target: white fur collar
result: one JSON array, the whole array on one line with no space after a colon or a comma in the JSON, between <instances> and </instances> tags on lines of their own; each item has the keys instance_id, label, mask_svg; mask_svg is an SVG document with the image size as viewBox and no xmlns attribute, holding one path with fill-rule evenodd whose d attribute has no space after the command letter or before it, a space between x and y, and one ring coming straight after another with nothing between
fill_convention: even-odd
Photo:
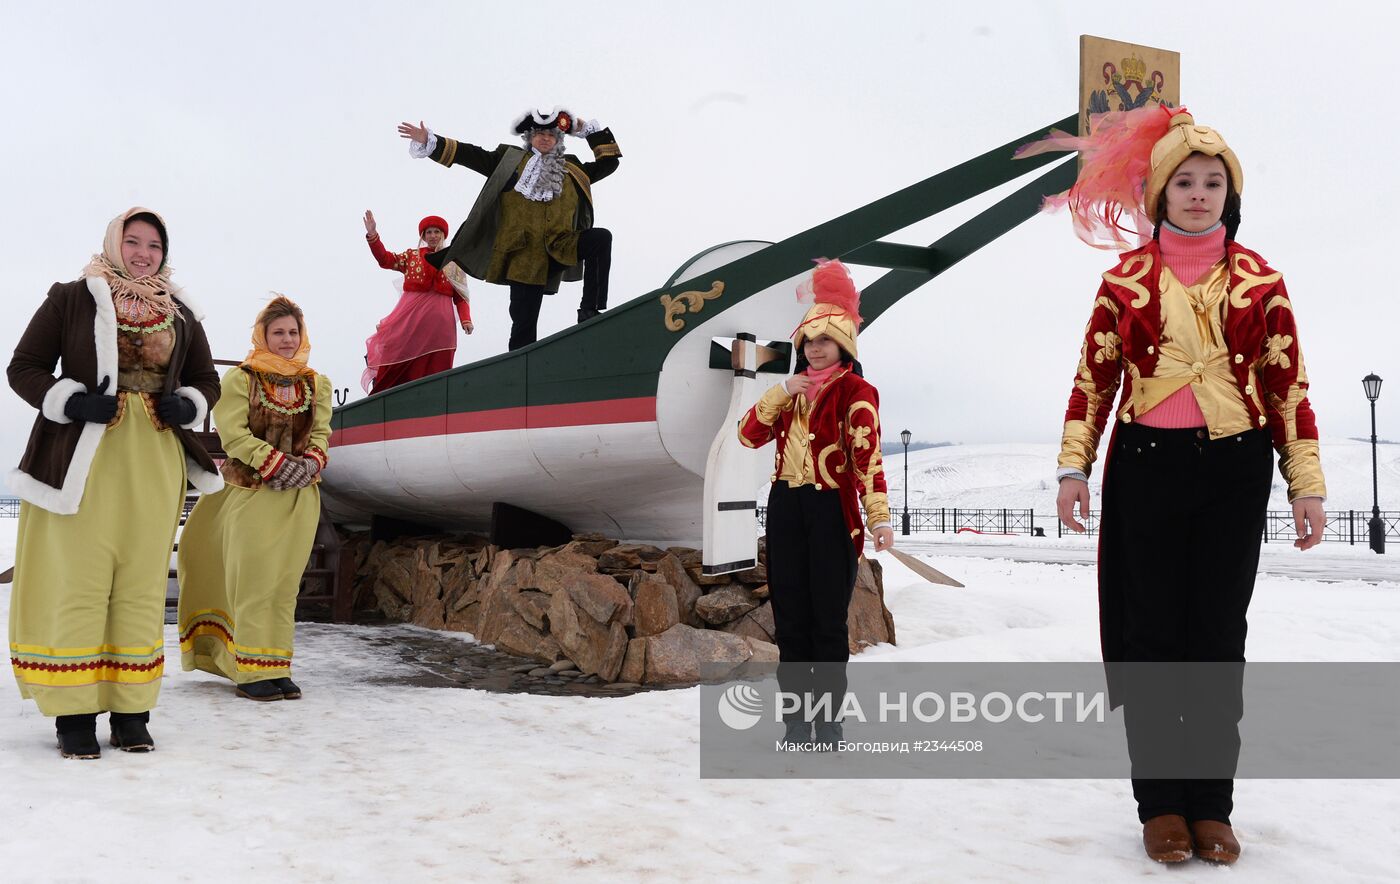
<instances>
[{"instance_id":1,"label":"white fur collar","mask_svg":"<svg viewBox=\"0 0 1400 884\"><path fill-rule=\"evenodd\" d=\"M93 459L106 429L105 425L88 423L84 426L61 488L50 486L17 469L11 471L6 479L10 490L24 500L57 514L70 515L78 512ZM116 315L109 284L102 277L86 277L86 284L95 304L94 339L98 384L105 376L115 386L119 368ZM218 473L205 471L186 454L186 470L189 482L203 493L215 493L223 488L223 479ZM203 316L198 307L179 288L173 293L199 321ZM71 381L78 389L72 391L88 392L85 385ZM197 409L202 404L196 400Z\"/></svg>"}]
</instances>

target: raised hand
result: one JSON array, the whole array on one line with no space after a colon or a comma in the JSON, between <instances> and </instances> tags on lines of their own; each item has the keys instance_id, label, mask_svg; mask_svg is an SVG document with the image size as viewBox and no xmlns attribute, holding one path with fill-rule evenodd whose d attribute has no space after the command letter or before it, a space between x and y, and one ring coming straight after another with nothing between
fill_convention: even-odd
<instances>
[{"instance_id":1,"label":"raised hand","mask_svg":"<svg viewBox=\"0 0 1400 884\"><path fill-rule=\"evenodd\" d=\"M411 140L419 144L426 145L428 140L428 130L421 119L416 127L411 122L401 122L397 128L400 137Z\"/></svg>"},{"instance_id":2,"label":"raised hand","mask_svg":"<svg viewBox=\"0 0 1400 884\"><path fill-rule=\"evenodd\" d=\"M367 210L364 215L364 224L368 236L373 237L377 235L377 225L371 210Z\"/></svg>"}]
</instances>

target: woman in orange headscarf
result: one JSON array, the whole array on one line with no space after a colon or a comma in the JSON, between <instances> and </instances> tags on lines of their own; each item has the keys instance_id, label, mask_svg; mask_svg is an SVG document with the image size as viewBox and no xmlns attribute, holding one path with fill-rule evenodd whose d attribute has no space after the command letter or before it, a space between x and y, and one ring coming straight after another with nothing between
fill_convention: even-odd
<instances>
[{"instance_id":1,"label":"woman in orange headscarf","mask_svg":"<svg viewBox=\"0 0 1400 884\"><path fill-rule=\"evenodd\" d=\"M307 366L310 345L300 307L279 295L260 312L252 334L253 348L243 362L223 376L221 400L213 415L227 459L221 468L227 486L223 492L202 498L188 519L179 547L181 655L184 670L200 669L232 680L239 696L256 700L298 699L302 691L290 679L296 595L312 546L320 514L319 473L326 466L332 406L330 381Z\"/></svg>"}]
</instances>

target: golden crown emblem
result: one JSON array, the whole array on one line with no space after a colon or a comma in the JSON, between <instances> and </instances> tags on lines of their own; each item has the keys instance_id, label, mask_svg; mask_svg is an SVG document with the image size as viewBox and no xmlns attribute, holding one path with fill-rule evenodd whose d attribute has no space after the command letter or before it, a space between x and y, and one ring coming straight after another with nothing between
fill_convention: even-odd
<instances>
[{"instance_id":1,"label":"golden crown emblem","mask_svg":"<svg viewBox=\"0 0 1400 884\"><path fill-rule=\"evenodd\" d=\"M1135 81L1139 83L1145 83L1147 75L1147 67L1144 61L1134 56L1122 59L1121 66L1123 79L1129 81Z\"/></svg>"}]
</instances>

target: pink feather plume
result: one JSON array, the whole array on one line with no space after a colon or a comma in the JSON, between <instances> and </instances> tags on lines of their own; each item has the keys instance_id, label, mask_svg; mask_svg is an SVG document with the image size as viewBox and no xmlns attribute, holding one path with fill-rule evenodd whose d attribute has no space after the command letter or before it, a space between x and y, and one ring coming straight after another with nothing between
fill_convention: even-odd
<instances>
[{"instance_id":1,"label":"pink feather plume","mask_svg":"<svg viewBox=\"0 0 1400 884\"><path fill-rule=\"evenodd\" d=\"M859 314L860 294L846 266L839 260L817 259L817 266L812 275L797 287L797 300L801 303L818 303L830 305L853 317L858 329L862 321Z\"/></svg>"},{"instance_id":2,"label":"pink feather plume","mask_svg":"<svg viewBox=\"0 0 1400 884\"><path fill-rule=\"evenodd\" d=\"M1076 235L1094 248L1122 250L1144 245L1150 240L1153 222L1146 214L1143 204L1152 148L1168 131L1172 117L1187 110L1156 105L1123 112L1115 112L1093 116L1091 135L1083 138L1056 131L1045 138L1019 148L1014 156L1021 158L1056 151L1079 151L1082 160L1079 176L1069 191L1047 197L1041 209L1049 213L1068 206ZM1136 238L1136 244L1124 237Z\"/></svg>"}]
</instances>

